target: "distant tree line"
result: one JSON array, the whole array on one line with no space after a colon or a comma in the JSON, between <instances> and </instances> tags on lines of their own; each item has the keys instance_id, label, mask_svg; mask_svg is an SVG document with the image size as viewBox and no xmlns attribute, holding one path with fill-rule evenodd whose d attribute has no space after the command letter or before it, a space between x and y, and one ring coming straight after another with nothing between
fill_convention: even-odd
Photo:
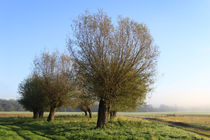
<instances>
[{"instance_id":1,"label":"distant tree line","mask_svg":"<svg viewBox=\"0 0 210 140\"><path fill-rule=\"evenodd\" d=\"M161 105L157 107L150 105L142 105L141 108L136 110L138 112L209 112L210 108L209 106L202 106L198 107L200 106L194 107L196 106L192 107L178 106L175 105L173 106L161 104Z\"/></svg>"},{"instance_id":2,"label":"distant tree line","mask_svg":"<svg viewBox=\"0 0 210 140\"><path fill-rule=\"evenodd\" d=\"M0 99L0 111L24 111L24 110L23 106L16 101L17 100L11 100L13 99L10 100Z\"/></svg>"},{"instance_id":3,"label":"distant tree line","mask_svg":"<svg viewBox=\"0 0 210 140\"><path fill-rule=\"evenodd\" d=\"M138 112L174 112L183 110L183 108L175 106L170 106L162 104L158 107L155 107L151 105L142 105L140 109L136 110Z\"/></svg>"},{"instance_id":4,"label":"distant tree line","mask_svg":"<svg viewBox=\"0 0 210 140\"><path fill-rule=\"evenodd\" d=\"M136 112L178 112L182 111L184 112L188 111L193 112L197 111L199 112L203 111L208 112L210 109L210 107L186 107L176 106L172 106L161 104L161 105L157 107L150 105L143 104L139 109L133 110L131 111ZM4 99L0 99L0 111L26 111L20 103L16 100L12 99L8 100ZM85 111L81 110L80 106L76 106L78 107L72 108L66 107L58 109L58 112L79 112L83 111L85 114ZM93 112L97 112L98 111L98 107L99 106L95 105L91 107L91 111Z\"/></svg>"},{"instance_id":5,"label":"distant tree line","mask_svg":"<svg viewBox=\"0 0 210 140\"><path fill-rule=\"evenodd\" d=\"M210 108L209 106L201 107L197 106L196 108L195 106L193 107L178 106L174 105L174 106L162 104L158 106L155 106L147 104L144 104L140 106L140 107L135 110L131 110L131 112L209 112ZM65 112L70 112L72 111L79 112L82 110L78 107L73 110L67 108L61 109L58 111ZM98 111L98 106L95 106L95 107L91 109L93 110L91 111L96 112ZM121 111L119 112L124 112L122 111Z\"/></svg>"},{"instance_id":6,"label":"distant tree line","mask_svg":"<svg viewBox=\"0 0 210 140\"><path fill-rule=\"evenodd\" d=\"M153 40L146 25L138 23L128 18L122 18L120 17L116 25L113 24L110 17L100 10L97 14L90 14L87 12L79 16L72 25L73 36L69 40L67 45L70 54L55 52L52 53L44 52L34 60L32 73L27 78L20 83L18 92L20 96L19 103L23 105L25 109L33 112L33 118L43 117L44 111L49 111L47 121L53 121L56 111L62 108L74 108L78 107L84 112L86 116L92 117L92 109L94 106L98 106L97 128L102 128L107 124L109 119L114 119L118 111L132 111L143 104L147 94L152 90L152 86L154 82L154 76L156 71L156 67L158 52L158 48L153 44Z\"/></svg>"}]
</instances>

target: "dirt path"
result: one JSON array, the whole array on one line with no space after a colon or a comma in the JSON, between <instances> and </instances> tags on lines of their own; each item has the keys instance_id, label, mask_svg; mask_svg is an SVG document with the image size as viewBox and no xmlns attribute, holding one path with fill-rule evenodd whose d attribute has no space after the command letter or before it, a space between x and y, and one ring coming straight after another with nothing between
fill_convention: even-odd
<instances>
[{"instance_id":1,"label":"dirt path","mask_svg":"<svg viewBox=\"0 0 210 140\"><path fill-rule=\"evenodd\" d=\"M167 121L155 118L143 118L150 121L152 121L157 122L162 124L167 125L171 127L174 127L185 130L186 131L192 132L197 134L203 136L210 138L210 134L206 134L206 133L210 133L210 131L207 129L202 128L193 126L189 124L181 122L179 122Z\"/></svg>"}]
</instances>

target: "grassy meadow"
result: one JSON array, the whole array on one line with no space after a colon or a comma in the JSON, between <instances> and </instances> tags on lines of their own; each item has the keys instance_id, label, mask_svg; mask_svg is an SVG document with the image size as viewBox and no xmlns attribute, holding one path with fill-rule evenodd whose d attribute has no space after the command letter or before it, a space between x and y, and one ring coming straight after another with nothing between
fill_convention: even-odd
<instances>
[{"instance_id":1,"label":"grassy meadow","mask_svg":"<svg viewBox=\"0 0 210 140\"><path fill-rule=\"evenodd\" d=\"M23 139L32 140L44 140L51 139L55 140L82 139L117 139L122 140L124 139L155 140L205 140L210 138L210 124L209 126L210 118L210 114L206 113L139 113L118 113L118 117L114 120L109 122L105 129L95 129L96 123L96 114L95 112L92 119L85 117L83 113L77 112L70 113L66 112L57 112L56 115L55 121L50 123L46 121L46 117L41 119L34 120L29 117L32 117L32 113L28 112L0 112L0 140L25 140Z\"/></svg>"}]
</instances>

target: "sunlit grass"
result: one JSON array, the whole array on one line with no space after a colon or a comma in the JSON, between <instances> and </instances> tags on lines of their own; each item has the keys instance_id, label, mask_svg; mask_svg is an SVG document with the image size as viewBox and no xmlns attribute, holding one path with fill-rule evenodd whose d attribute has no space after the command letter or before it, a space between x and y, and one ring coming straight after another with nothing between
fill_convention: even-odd
<instances>
[{"instance_id":1,"label":"sunlit grass","mask_svg":"<svg viewBox=\"0 0 210 140\"><path fill-rule=\"evenodd\" d=\"M195 140L207 139L206 137L200 136L194 133L186 131L155 122L145 120L141 118L135 118L122 116L121 112L119 117L109 122L105 129L95 129L97 118L95 113L91 119L80 114L66 115L65 113L59 115L55 117L55 121L50 123L46 121L46 117L42 119L34 120L30 118L26 117L20 117L0 118L0 130L1 132L0 139L44 139L42 140L53 139L59 140L66 139L125 139L129 139L152 140L171 140L175 139L190 140L194 139Z\"/></svg>"}]
</instances>

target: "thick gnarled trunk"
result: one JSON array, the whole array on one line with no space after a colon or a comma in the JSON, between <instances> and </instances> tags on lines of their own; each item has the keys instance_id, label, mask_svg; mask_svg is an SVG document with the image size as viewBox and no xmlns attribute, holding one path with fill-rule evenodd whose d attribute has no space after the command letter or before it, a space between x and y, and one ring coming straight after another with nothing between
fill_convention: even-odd
<instances>
[{"instance_id":1,"label":"thick gnarled trunk","mask_svg":"<svg viewBox=\"0 0 210 140\"><path fill-rule=\"evenodd\" d=\"M97 128L104 128L104 126L108 123L109 111L110 108L108 103L105 101L101 99L99 103L98 116L97 124Z\"/></svg>"},{"instance_id":2,"label":"thick gnarled trunk","mask_svg":"<svg viewBox=\"0 0 210 140\"><path fill-rule=\"evenodd\" d=\"M39 115L38 111L33 111L33 119L37 119Z\"/></svg>"},{"instance_id":3,"label":"thick gnarled trunk","mask_svg":"<svg viewBox=\"0 0 210 140\"><path fill-rule=\"evenodd\" d=\"M56 107L50 107L50 111L47 121L50 122L54 120L55 113L56 111Z\"/></svg>"},{"instance_id":4,"label":"thick gnarled trunk","mask_svg":"<svg viewBox=\"0 0 210 140\"><path fill-rule=\"evenodd\" d=\"M39 111L39 118L43 118L44 114L44 111Z\"/></svg>"},{"instance_id":5,"label":"thick gnarled trunk","mask_svg":"<svg viewBox=\"0 0 210 140\"><path fill-rule=\"evenodd\" d=\"M86 117L88 115L87 112L88 111L84 111Z\"/></svg>"},{"instance_id":6,"label":"thick gnarled trunk","mask_svg":"<svg viewBox=\"0 0 210 140\"><path fill-rule=\"evenodd\" d=\"M89 117L90 118L92 118L92 113L91 109L88 109Z\"/></svg>"},{"instance_id":7,"label":"thick gnarled trunk","mask_svg":"<svg viewBox=\"0 0 210 140\"><path fill-rule=\"evenodd\" d=\"M116 116L117 112L115 111L110 111L110 118L111 120L115 118L116 118Z\"/></svg>"}]
</instances>

